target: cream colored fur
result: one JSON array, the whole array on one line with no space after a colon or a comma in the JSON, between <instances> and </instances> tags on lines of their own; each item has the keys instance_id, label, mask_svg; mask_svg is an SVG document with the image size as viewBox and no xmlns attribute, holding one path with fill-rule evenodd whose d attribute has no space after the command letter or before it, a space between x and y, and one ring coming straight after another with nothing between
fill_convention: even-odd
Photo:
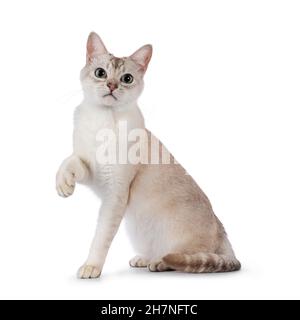
<instances>
[{"instance_id":1,"label":"cream colored fur","mask_svg":"<svg viewBox=\"0 0 300 320\"><path fill-rule=\"evenodd\" d=\"M96 232L87 259L78 272L78 278L95 278L100 275L111 243L124 216L125 217L130 237L138 255L129 262L132 267L148 267L152 271L174 270L192 272L212 272L237 270L241 267L235 257L222 225L214 214L208 199L194 181L179 164L174 163L173 158L170 164L100 164L96 158L98 144L97 135L100 129L110 129L118 135L118 125L120 121L127 121L128 131L137 128L145 130L143 117L137 104L137 100L143 89L143 77L151 57L152 49L150 45L144 46L128 58L118 59L108 53L103 43L97 34L91 32L87 45L87 62L81 73L81 79L84 92L84 100L76 110L74 118L73 154L64 160L57 174L56 181L58 194L65 197L72 195L77 182L85 184L92 188L102 200ZM128 85L120 83L120 77L125 73L133 74L134 82ZM107 79L95 79L94 72L99 66L107 71ZM109 93L108 80L119 86L113 92L115 97L105 95ZM160 157L162 152L168 150L155 150ZM149 143L146 149L150 152L151 148ZM150 138L152 133L146 131Z\"/></svg>"}]
</instances>

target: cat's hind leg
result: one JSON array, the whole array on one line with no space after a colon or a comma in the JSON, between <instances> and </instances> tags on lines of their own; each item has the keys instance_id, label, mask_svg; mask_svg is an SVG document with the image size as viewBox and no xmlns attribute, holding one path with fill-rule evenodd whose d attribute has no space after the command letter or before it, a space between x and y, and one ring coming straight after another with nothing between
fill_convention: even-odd
<instances>
[{"instance_id":1,"label":"cat's hind leg","mask_svg":"<svg viewBox=\"0 0 300 320\"><path fill-rule=\"evenodd\" d=\"M136 256L129 261L129 265L132 267L137 268L144 268L148 266L149 262L150 261L146 258L138 255Z\"/></svg>"},{"instance_id":2,"label":"cat's hind leg","mask_svg":"<svg viewBox=\"0 0 300 320\"><path fill-rule=\"evenodd\" d=\"M155 272L172 271L174 269L172 269L165 264L162 260L156 260L158 261L153 261L148 264L148 268L150 270L148 271Z\"/></svg>"}]
</instances>

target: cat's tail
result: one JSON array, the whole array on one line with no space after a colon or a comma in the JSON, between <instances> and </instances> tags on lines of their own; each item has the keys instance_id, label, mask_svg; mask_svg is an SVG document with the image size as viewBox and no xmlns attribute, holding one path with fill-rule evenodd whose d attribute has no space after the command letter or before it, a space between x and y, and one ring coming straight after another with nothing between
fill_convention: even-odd
<instances>
[{"instance_id":1,"label":"cat's tail","mask_svg":"<svg viewBox=\"0 0 300 320\"><path fill-rule=\"evenodd\" d=\"M200 252L193 254L169 254L162 258L162 260L166 266L174 270L183 272L196 273L207 273L224 272L228 272L240 270L241 266L240 262L233 256L222 255L211 253Z\"/></svg>"}]
</instances>

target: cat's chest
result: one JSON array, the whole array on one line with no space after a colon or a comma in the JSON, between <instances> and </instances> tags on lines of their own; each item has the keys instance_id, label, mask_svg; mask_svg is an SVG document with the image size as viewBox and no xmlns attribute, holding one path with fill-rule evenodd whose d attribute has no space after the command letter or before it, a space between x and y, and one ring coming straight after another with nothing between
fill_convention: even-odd
<instances>
[{"instance_id":1,"label":"cat's chest","mask_svg":"<svg viewBox=\"0 0 300 320\"><path fill-rule=\"evenodd\" d=\"M75 113L74 126L74 152L80 156L85 162L89 164L91 170L95 172L95 171L100 169L104 166L97 160L97 156L102 149L105 138L113 135L116 136L116 120L113 113L109 110L101 110L101 112L97 112L97 110L79 110Z\"/></svg>"}]
</instances>

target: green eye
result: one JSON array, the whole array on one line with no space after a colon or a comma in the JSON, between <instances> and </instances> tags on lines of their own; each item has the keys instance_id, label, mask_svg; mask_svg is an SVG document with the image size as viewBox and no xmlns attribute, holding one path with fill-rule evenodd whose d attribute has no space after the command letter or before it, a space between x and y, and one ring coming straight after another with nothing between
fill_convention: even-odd
<instances>
[{"instance_id":1,"label":"green eye","mask_svg":"<svg viewBox=\"0 0 300 320\"><path fill-rule=\"evenodd\" d=\"M128 84L132 83L134 79L132 75L130 74L125 74L121 77L120 81L121 79L121 82Z\"/></svg>"},{"instance_id":2,"label":"green eye","mask_svg":"<svg viewBox=\"0 0 300 320\"><path fill-rule=\"evenodd\" d=\"M105 70L102 68L98 68L94 71L96 72L94 73L97 78L99 78L103 79L107 78L107 74Z\"/></svg>"}]
</instances>

